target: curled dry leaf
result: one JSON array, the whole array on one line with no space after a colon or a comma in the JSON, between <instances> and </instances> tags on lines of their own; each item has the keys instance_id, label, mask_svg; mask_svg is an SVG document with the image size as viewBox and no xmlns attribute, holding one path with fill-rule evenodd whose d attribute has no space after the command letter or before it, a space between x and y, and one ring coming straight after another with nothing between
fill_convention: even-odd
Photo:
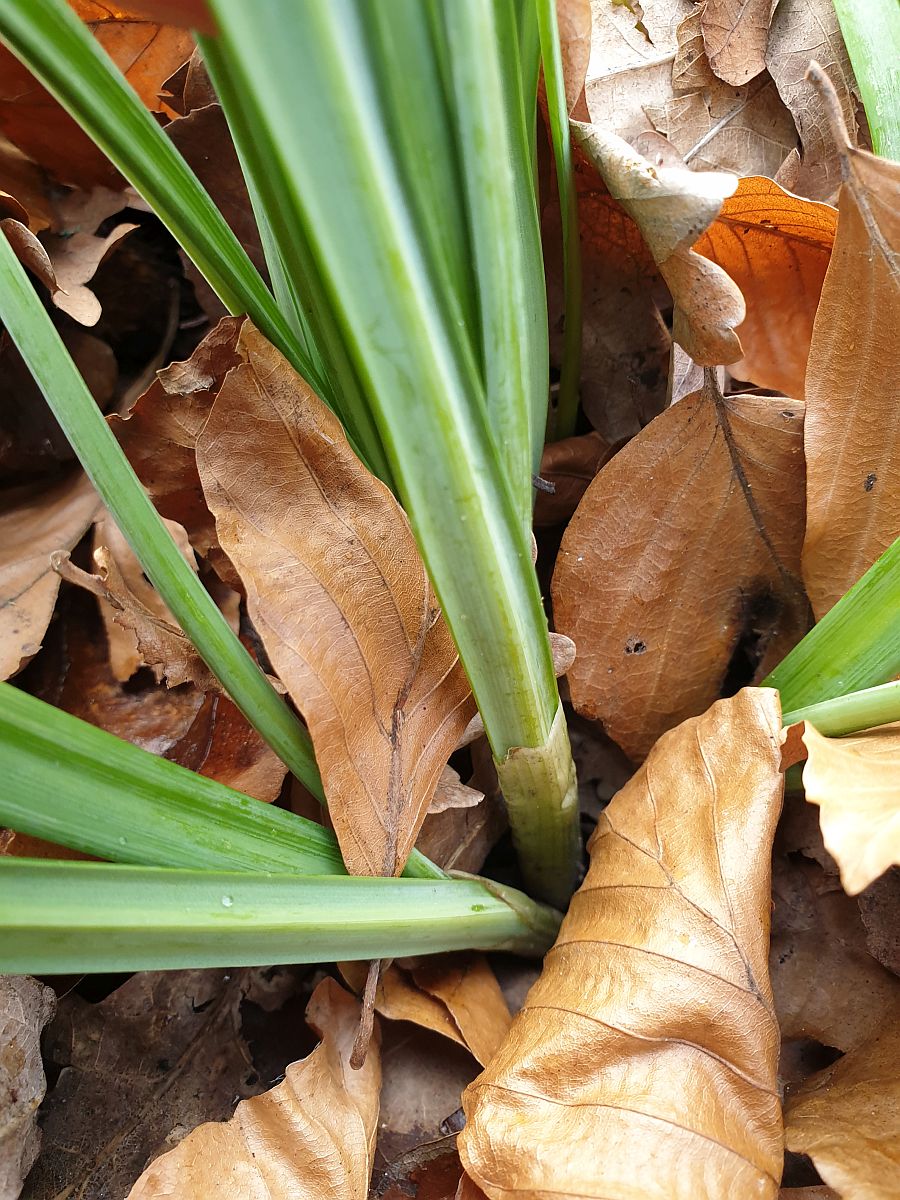
<instances>
[{"instance_id":1,"label":"curled dry leaf","mask_svg":"<svg viewBox=\"0 0 900 1200\"><path fill-rule=\"evenodd\" d=\"M709 379L703 390L685 398L659 416L603 468L588 489L563 538L551 586L555 625L574 639L579 653L568 675L573 704L580 714L598 721L630 757L641 760L661 733L708 706L719 694L733 659L747 654L756 678L764 677L806 631L807 605L799 579L799 558L804 519L802 405L792 401L746 395L723 397Z\"/></svg>"},{"instance_id":2,"label":"curled dry leaf","mask_svg":"<svg viewBox=\"0 0 900 1200\"><path fill-rule=\"evenodd\" d=\"M56 1002L53 990L28 976L0 976L0 1200L16 1200L40 1148L41 1136L37 1123L37 1112L44 1095L46 1085L40 1047L41 1031L54 1014Z\"/></svg>"},{"instance_id":3,"label":"curled dry leaf","mask_svg":"<svg viewBox=\"0 0 900 1200\"><path fill-rule=\"evenodd\" d=\"M788 1149L810 1156L823 1180L837 1190L842 1200L886 1200L897 1196L900 1176L900 1078L896 1069L900 1056L900 1006L870 1040L812 1078L787 1100L785 1108L785 1138Z\"/></svg>"},{"instance_id":4,"label":"curled dry leaf","mask_svg":"<svg viewBox=\"0 0 900 1200\"><path fill-rule=\"evenodd\" d=\"M900 407L896 402L896 329L900 313L900 164L854 149L840 128L837 113L833 118L834 137L841 139L840 156L846 178L840 192L838 230L815 321L807 379L807 423L804 436L809 467L807 532L803 552L803 574L816 617L820 619L900 534L900 489L896 484L896 461L900 446Z\"/></svg>"},{"instance_id":5,"label":"curled dry leaf","mask_svg":"<svg viewBox=\"0 0 900 1200\"><path fill-rule=\"evenodd\" d=\"M698 364L706 365L735 362L741 355L740 341L734 331L746 314L740 292L724 271L697 255L691 248L698 236L716 219L724 199L735 191L738 181L734 176L712 172L695 173L678 167L654 167L634 151L627 142L593 125L571 122L574 138L597 168L613 196L637 224L662 275L671 290L675 304L673 336Z\"/></svg>"},{"instance_id":6,"label":"curled dry leaf","mask_svg":"<svg viewBox=\"0 0 900 1200\"><path fill-rule=\"evenodd\" d=\"M701 6L700 23L706 52L710 66L717 76L727 83L736 86L746 83L765 69L765 53L768 41L769 25L778 0L706 0Z\"/></svg>"},{"instance_id":7,"label":"curled dry leaf","mask_svg":"<svg viewBox=\"0 0 900 1200\"><path fill-rule=\"evenodd\" d=\"M475 708L450 632L442 618L403 511L383 484L370 475L353 453L339 423L306 384L250 324L244 324L236 347L242 361L224 381L197 443L197 465L220 542L245 584L249 615L278 674L309 725L335 831L351 874L399 874L416 837L444 766Z\"/></svg>"},{"instance_id":8,"label":"curled dry leaf","mask_svg":"<svg viewBox=\"0 0 900 1200\"><path fill-rule=\"evenodd\" d=\"M848 894L855 896L893 865L900 865L900 723L841 738L825 738L806 722L803 738L808 754L803 780L807 801L819 806L821 827L825 846L840 868L841 881Z\"/></svg>"},{"instance_id":9,"label":"curled dry leaf","mask_svg":"<svg viewBox=\"0 0 900 1200\"><path fill-rule=\"evenodd\" d=\"M363 1068L352 1071L348 1062L359 1022L359 1004L332 979L324 979L314 992L307 1010L307 1022L322 1035L322 1041L307 1058L288 1066L284 1082L262 1095L241 1102L228 1123L199 1125L174 1149L151 1164L129 1192L129 1200L160 1200L177 1195L180 1200L206 1200L212 1193L224 1200L363 1200L367 1198L374 1151L381 1081L378 1027Z\"/></svg>"},{"instance_id":10,"label":"curled dry leaf","mask_svg":"<svg viewBox=\"0 0 900 1200\"><path fill-rule=\"evenodd\" d=\"M499 1052L463 1097L467 1122L458 1140L463 1166L491 1200L535 1200L552 1195L613 1200L713 1200L726 1195L775 1198L781 1173L781 1117L776 1075L779 1039L767 973L771 845L781 799L778 697L773 690L746 689L663 737L643 767L602 813L591 845L591 867L563 922L560 935Z\"/></svg>"},{"instance_id":11,"label":"curled dry leaf","mask_svg":"<svg viewBox=\"0 0 900 1200\"><path fill-rule=\"evenodd\" d=\"M734 376L799 399L804 398L806 371L815 317L835 237L838 213L832 207L790 194L772 180L758 176L741 179L736 192L725 200L718 218L694 245L695 251L720 265L740 288L746 303L746 317L737 330L744 357L729 367Z\"/></svg>"},{"instance_id":12,"label":"curled dry leaf","mask_svg":"<svg viewBox=\"0 0 900 1200\"><path fill-rule=\"evenodd\" d=\"M102 504L87 476L80 472L46 488L19 489L5 494L0 513L0 678L8 678L39 650L55 605L60 581L50 562L50 554L57 549L71 549L88 529Z\"/></svg>"},{"instance_id":13,"label":"curled dry leaf","mask_svg":"<svg viewBox=\"0 0 900 1200\"><path fill-rule=\"evenodd\" d=\"M463 784L457 771L448 765L443 770L439 778L436 790L428 809L428 814L432 815L453 809L474 807L484 800L484 793Z\"/></svg>"},{"instance_id":14,"label":"curled dry leaf","mask_svg":"<svg viewBox=\"0 0 900 1200\"><path fill-rule=\"evenodd\" d=\"M375 1008L385 1018L411 1022L447 1037L468 1049L482 1065L486 1065L496 1052L509 1028L511 1019L508 1007L493 971L482 954L442 955L432 959L402 960L391 964L382 971L375 996ZM354 991L361 992L366 981L367 965L361 962L341 963L341 972Z\"/></svg>"},{"instance_id":15,"label":"curled dry leaf","mask_svg":"<svg viewBox=\"0 0 900 1200\"><path fill-rule=\"evenodd\" d=\"M611 458L615 450L597 430L592 432L548 443L545 447L541 458L540 477L554 487L552 492L538 491L536 496L534 522L536 528L565 524L573 514L588 485L602 466Z\"/></svg>"}]
</instances>

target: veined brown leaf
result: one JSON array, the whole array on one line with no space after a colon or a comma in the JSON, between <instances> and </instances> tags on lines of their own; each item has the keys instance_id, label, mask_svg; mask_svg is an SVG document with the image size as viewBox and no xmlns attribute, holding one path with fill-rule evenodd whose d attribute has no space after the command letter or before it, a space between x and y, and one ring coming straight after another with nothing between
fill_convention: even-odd
<instances>
[{"instance_id":1,"label":"veined brown leaf","mask_svg":"<svg viewBox=\"0 0 900 1200\"><path fill-rule=\"evenodd\" d=\"M761 679L806 631L807 606L798 575L804 515L801 403L744 394L723 399L712 380L703 389L666 410L604 466L589 486L563 538L553 578L553 609L556 628L573 638L579 653L568 673L572 701L580 714L602 722L610 736L635 760L643 758L661 733L707 707L717 697L739 644L747 645Z\"/></svg>"},{"instance_id":2,"label":"veined brown leaf","mask_svg":"<svg viewBox=\"0 0 900 1200\"><path fill-rule=\"evenodd\" d=\"M220 542L246 587L248 610L277 673L308 722L334 826L350 873L399 874L423 821L443 768L475 707L448 628L442 618L403 511L386 488L355 457L338 422L306 384L248 322L236 343L242 363L227 375L197 443L197 465Z\"/></svg>"},{"instance_id":3,"label":"veined brown leaf","mask_svg":"<svg viewBox=\"0 0 900 1200\"><path fill-rule=\"evenodd\" d=\"M25 1179L39 1151L41 1136L37 1123L37 1112L44 1095L46 1084L40 1048L41 1031L56 1011L56 998L52 989L28 976L0 976L0 1095L3 1099L3 1109L0 1118L0 1196L12 1200L19 1196Z\"/></svg>"},{"instance_id":4,"label":"veined brown leaf","mask_svg":"<svg viewBox=\"0 0 900 1200\"><path fill-rule=\"evenodd\" d=\"M587 119L587 109L584 97L585 81L591 54L591 39L592 17L590 0L556 0L556 5L564 80L568 111L572 113L578 108L579 119Z\"/></svg>"},{"instance_id":5,"label":"veined brown leaf","mask_svg":"<svg viewBox=\"0 0 900 1200\"><path fill-rule=\"evenodd\" d=\"M554 487L551 493L540 491L536 495L534 521L535 527L541 527L565 524L574 512L587 487L602 465L612 457L615 449L596 430L589 433L548 443L543 450L540 471L541 478Z\"/></svg>"},{"instance_id":6,"label":"veined brown leaf","mask_svg":"<svg viewBox=\"0 0 900 1200\"><path fill-rule=\"evenodd\" d=\"M839 866L842 885L849 895L856 895L893 865L900 865L900 724L895 724L840 738L823 737L807 722L802 737L809 753L803 776L806 800L819 806L821 827L825 846Z\"/></svg>"},{"instance_id":7,"label":"veined brown leaf","mask_svg":"<svg viewBox=\"0 0 900 1200\"><path fill-rule=\"evenodd\" d=\"M832 120L845 176L840 195L837 234L816 317L807 376L807 419L804 437L809 466L807 531L803 552L803 574L816 617L820 619L900 534L900 489L896 484L896 458L900 448L900 408L896 401L896 329L900 313L900 164L851 147L836 112Z\"/></svg>"},{"instance_id":8,"label":"veined brown leaf","mask_svg":"<svg viewBox=\"0 0 900 1200\"><path fill-rule=\"evenodd\" d=\"M897 1196L900 1177L900 1075L896 1069L900 1057L900 1006L871 1039L807 1081L785 1104L785 1134L787 1148L810 1156L824 1181L836 1189L842 1200L890 1200Z\"/></svg>"},{"instance_id":9,"label":"veined brown leaf","mask_svg":"<svg viewBox=\"0 0 900 1200\"><path fill-rule=\"evenodd\" d=\"M720 265L740 288L746 303L746 317L737 329L744 357L729 367L734 376L802 400L805 393L805 377L815 316L835 236L837 212L830 206L792 195L770 179L758 176L741 179L736 192L724 201L719 216L694 245L695 251Z\"/></svg>"},{"instance_id":10,"label":"veined brown leaf","mask_svg":"<svg viewBox=\"0 0 900 1200\"><path fill-rule=\"evenodd\" d=\"M720 79L734 86L745 84L765 69L765 57L770 21L778 0L704 0L700 21L706 52L711 68Z\"/></svg>"},{"instance_id":11,"label":"veined brown leaf","mask_svg":"<svg viewBox=\"0 0 900 1200\"><path fill-rule=\"evenodd\" d=\"M467 1121L458 1141L464 1168L491 1200L543 1200L551 1196L604 1200L716 1200L723 1196L775 1198L781 1173L781 1113L776 1079L779 1037L767 973L771 845L781 800L779 699L773 690L747 689L662 737L643 767L601 814L591 845L591 868L563 923L559 937L497 1056L463 1095Z\"/></svg>"},{"instance_id":12,"label":"veined brown leaf","mask_svg":"<svg viewBox=\"0 0 900 1200\"><path fill-rule=\"evenodd\" d=\"M262 1095L240 1102L230 1122L199 1125L174 1149L151 1164L132 1188L128 1200L161 1200L175 1196L182 1200L205 1200L213 1194L220 1200L363 1200L367 1198L374 1151L381 1083L380 1040L377 1027L363 1068L352 1071L348 1062L359 1022L359 1004L332 979L324 979L313 994L307 1010L307 1022L323 1036L320 1044L307 1058L288 1066L284 1082Z\"/></svg>"}]
</instances>

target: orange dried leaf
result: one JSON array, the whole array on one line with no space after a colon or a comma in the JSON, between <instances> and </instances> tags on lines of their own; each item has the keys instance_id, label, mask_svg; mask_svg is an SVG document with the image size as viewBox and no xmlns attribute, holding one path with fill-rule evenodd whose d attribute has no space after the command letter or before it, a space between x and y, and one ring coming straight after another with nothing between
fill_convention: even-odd
<instances>
[{"instance_id":1,"label":"orange dried leaf","mask_svg":"<svg viewBox=\"0 0 900 1200\"><path fill-rule=\"evenodd\" d=\"M900 865L900 723L841 738L823 737L807 722L802 736L809 755L802 778L807 800L819 806L821 827L825 846L840 867L841 881L848 894L855 896L893 865Z\"/></svg>"},{"instance_id":2,"label":"orange dried leaf","mask_svg":"<svg viewBox=\"0 0 900 1200\"><path fill-rule=\"evenodd\" d=\"M246 586L248 611L277 672L309 726L335 829L349 872L370 875L399 873L415 840L445 764L475 708L450 632L441 616L404 513L385 486L368 473L351 450L340 424L282 357L247 322L236 345L243 362L227 375L197 443L197 465L220 542Z\"/></svg>"},{"instance_id":3,"label":"orange dried leaf","mask_svg":"<svg viewBox=\"0 0 900 1200\"><path fill-rule=\"evenodd\" d=\"M563 923L559 937L498 1054L463 1096L467 1122L458 1141L464 1169L492 1200L542 1200L549 1195L601 1200L717 1200L726 1195L775 1199L782 1170L781 1112L777 1084L779 1037L768 978L770 854L782 789L779 761L780 711L776 692L748 688L663 737L643 767L602 813L592 843L591 868Z\"/></svg>"},{"instance_id":4,"label":"orange dried leaf","mask_svg":"<svg viewBox=\"0 0 900 1200\"><path fill-rule=\"evenodd\" d=\"M307 1020L322 1036L322 1042L307 1058L288 1066L284 1082L262 1095L240 1102L230 1122L203 1124L194 1130L174 1149L151 1164L132 1187L128 1200L161 1200L175 1196L182 1200L205 1200L214 1194L218 1200L363 1200L367 1198L374 1151L381 1082L381 1066L377 1028L364 1066L356 1072L348 1066L359 1019L359 1004L332 979L324 979L315 990L307 1010Z\"/></svg>"},{"instance_id":5,"label":"orange dried leaf","mask_svg":"<svg viewBox=\"0 0 900 1200\"><path fill-rule=\"evenodd\" d=\"M717 696L739 643L749 640L757 661L757 679L774 666L806 630L807 606L799 579L799 556L804 523L802 404L792 401L746 395L723 398L712 383L666 410L604 466L589 487L563 537L552 583L555 626L574 640L579 653L568 673L572 702L581 714L598 721L631 758L642 759L661 733L707 707Z\"/></svg>"}]
</instances>

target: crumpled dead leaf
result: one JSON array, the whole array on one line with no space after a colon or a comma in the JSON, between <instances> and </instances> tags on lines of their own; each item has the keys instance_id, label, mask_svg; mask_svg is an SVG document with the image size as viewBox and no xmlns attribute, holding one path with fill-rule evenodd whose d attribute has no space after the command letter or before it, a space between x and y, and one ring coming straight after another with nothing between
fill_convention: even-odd
<instances>
[{"instance_id":1,"label":"crumpled dead leaf","mask_svg":"<svg viewBox=\"0 0 900 1200\"><path fill-rule=\"evenodd\" d=\"M332 979L325 979L317 987L307 1009L307 1020L322 1036L322 1041L307 1058L288 1066L284 1082L264 1094L240 1103L228 1123L199 1125L174 1149L151 1164L131 1189L128 1200L157 1200L178 1195L179 1200L206 1200L213 1193L222 1200L367 1200L375 1143L381 1081L378 1027L363 1068L352 1071L348 1062L359 1022L359 1004Z\"/></svg>"},{"instance_id":2,"label":"crumpled dead leaf","mask_svg":"<svg viewBox=\"0 0 900 1200\"><path fill-rule=\"evenodd\" d=\"M807 605L799 578L799 557L804 522L802 405L794 401L747 395L722 397L712 383L666 410L604 466L589 487L563 537L551 588L556 628L574 639L579 653L567 676L573 704L580 714L602 722L608 734L634 760L643 758L661 733L708 706L718 696L734 657L747 674L762 679L806 631Z\"/></svg>"},{"instance_id":3,"label":"crumpled dead leaf","mask_svg":"<svg viewBox=\"0 0 900 1200\"><path fill-rule=\"evenodd\" d=\"M705 0L701 7L700 23L706 52L710 66L717 76L727 83L736 86L746 83L765 69L765 59L770 21L778 0Z\"/></svg>"},{"instance_id":4,"label":"crumpled dead leaf","mask_svg":"<svg viewBox=\"0 0 900 1200\"><path fill-rule=\"evenodd\" d=\"M853 148L840 126L840 115L831 93L832 133L846 177L840 192L838 230L817 313L807 375L807 421L804 438L809 466L807 531L803 552L803 574L816 617L820 619L900 534L900 489L896 485L896 457L900 443L900 409L896 402L895 330L900 310L900 164Z\"/></svg>"},{"instance_id":5,"label":"crumpled dead leaf","mask_svg":"<svg viewBox=\"0 0 900 1200\"><path fill-rule=\"evenodd\" d=\"M804 399L806 371L816 312L833 246L838 213L829 206L792 195L770 179L758 176L741 179L735 193L724 201L719 216L694 245L695 251L719 264L740 288L746 303L746 317L737 330L743 352L742 359L730 365L732 376L800 399Z\"/></svg>"},{"instance_id":6,"label":"crumpled dead leaf","mask_svg":"<svg viewBox=\"0 0 900 1200\"><path fill-rule=\"evenodd\" d=\"M638 226L674 299L673 336L697 363L709 366L736 361L741 355L740 341L734 331L745 317L742 294L724 271L697 255L690 247L719 214L724 199L735 191L739 180L725 173L695 172L682 168L651 165L620 138L593 125L571 122L573 137L596 166L614 199L618 201Z\"/></svg>"},{"instance_id":7,"label":"crumpled dead leaf","mask_svg":"<svg viewBox=\"0 0 900 1200\"><path fill-rule=\"evenodd\" d=\"M459 773L447 764L443 770L439 778L436 790L427 811L430 816L452 809L465 809L474 807L484 800L484 793L463 783Z\"/></svg>"},{"instance_id":8,"label":"crumpled dead leaf","mask_svg":"<svg viewBox=\"0 0 900 1200\"><path fill-rule=\"evenodd\" d=\"M781 801L779 698L772 689L747 689L662 737L647 762L599 817L587 880L574 898L557 940L498 1054L463 1096L467 1122L458 1139L463 1167L491 1200L534 1200L553 1195L614 1200L716 1200L725 1195L775 1198L782 1169L781 1113L776 1076L779 1040L767 967L772 839Z\"/></svg>"},{"instance_id":9,"label":"crumpled dead leaf","mask_svg":"<svg viewBox=\"0 0 900 1200\"><path fill-rule=\"evenodd\" d=\"M248 322L243 327L236 347L242 361L225 379L197 443L197 464L209 507L215 515L218 539L246 586L248 613L279 676L307 721L322 775L331 819L350 873L393 875L401 870L426 813L443 768L475 708L450 632L441 616L404 513L385 486L368 473L350 449L340 424L289 365Z\"/></svg>"},{"instance_id":10,"label":"crumpled dead leaf","mask_svg":"<svg viewBox=\"0 0 900 1200\"><path fill-rule=\"evenodd\" d=\"M39 1152L41 1136L37 1123L37 1111L45 1092L46 1085L40 1047L41 1031L55 1012L56 1000L52 990L29 976L0 976L0 1200L18 1200L24 1180Z\"/></svg>"},{"instance_id":11,"label":"crumpled dead leaf","mask_svg":"<svg viewBox=\"0 0 900 1200\"><path fill-rule=\"evenodd\" d=\"M17 489L4 493L0 508L0 678L8 678L38 652L53 612L60 582L50 563L51 552L60 549L71 549L88 529L102 503L88 478L81 471L47 487Z\"/></svg>"},{"instance_id":12,"label":"crumpled dead leaf","mask_svg":"<svg viewBox=\"0 0 900 1200\"><path fill-rule=\"evenodd\" d=\"M803 780L807 801L819 806L821 827L825 846L839 866L842 884L848 895L856 895L893 865L900 865L900 722L853 735L837 738L823 737L807 721L802 735L808 754Z\"/></svg>"},{"instance_id":13,"label":"crumpled dead leaf","mask_svg":"<svg viewBox=\"0 0 900 1200\"><path fill-rule=\"evenodd\" d=\"M897 1195L900 1172L900 1077L896 1068L900 1057L900 1005L868 1042L847 1054L809 1080L785 1102L785 1138L788 1149L809 1155L823 1180L836 1189L842 1200L886 1200Z\"/></svg>"},{"instance_id":14,"label":"crumpled dead leaf","mask_svg":"<svg viewBox=\"0 0 900 1200\"><path fill-rule=\"evenodd\" d=\"M468 1049L482 1065L487 1065L510 1027L510 1013L493 971L482 954L439 955L433 959L399 960L382 970L375 997L375 1009L386 1018L411 1022L447 1037ZM364 962L341 963L341 973L355 992L361 993L366 980L367 966Z\"/></svg>"}]
</instances>

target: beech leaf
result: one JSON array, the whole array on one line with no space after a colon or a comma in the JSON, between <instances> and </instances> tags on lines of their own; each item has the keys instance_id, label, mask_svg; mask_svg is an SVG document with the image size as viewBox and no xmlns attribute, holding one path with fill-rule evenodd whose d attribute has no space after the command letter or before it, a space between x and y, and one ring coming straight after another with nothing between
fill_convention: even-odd
<instances>
[{"instance_id":1,"label":"beech leaf","mask_svg":"<svg viewBox=\"0 0 900 1200\"><path fill-rule=\"evenodd\" d=\"M807 379L807 421L804 437L809 469L807 530L803 553L803 574L816 617L820 619L900 534L900 489L896 485L896 461L900 448L900 409L896 402L895 332L900 309L900 164L853 148L846 137L832 90L829 101L834 139L838 139L845 180L840 192L838 228L814 326Z\"/></svg>"},{"instance_id":2,"label":"beech leaf","mask_svg":"<svg viewBox=\"0 0 900 1200\"><path fill-rule=\"evenodd\" d=\"M40 1044L41 1031L56 1011L56 999L53 990L28 976L0 976L0 1116L0 1200L16 1200L39 1150L41 1138L36 1115L46 1088Z\"/></svg>"},{"instance_id":3,"label":"beech leaf","mask_svg":"<svg viewBox=\"0 0 900 1200\"><path fill-rule=\"evenodd\" d=\"M736 192L724 201L718 218L700 238L693 249L720 265L740 288L746 303L746 317L737 330L744 357L729 367L734 376L799 399L804 397L807 364L815 316L835 237L838 213L830 206L790 194L772 180L760 176L741 179Z\"/></svg>"},{"instance_id":4,"label":"beech leaf","mask_svg":"<svg viewBox=\"0 0 900 1200\"><path fill-rule=\"evenodd\" d=\"M209 507L215 515L218 539L246 586L248 611L277 673L309 725L334 827L351 874L399 874L418 833L445 764L475 709L449 630L442 618L404 513L388 490L356 459L337 420L286 362L248 322L236 343L242 362L227 375L197 443L197 464Z\"/></svg>"},{"instance_id":5,"label":"beech leaf","mask_svg":"<svg viewBox=\"0 0 900 1200\"><path fill-rule=\"evenodd\" d=\"M704 388L667 409L604 466L590 485L564 534L551 585L555 625L574 640L579 652L568 674L572 701L578 713L600 722L630 758L641 760L661 733L708 706L719 694L731 661L742 641L752 646L757 679L763 677L806 631L807 605L799 578L799 560L804 521L802 405L794 401L747 395L723 397L710 379Z\"/></svg>"},{"instance_id":6,"label":"beech leaf","mask_svg":"<svg viewBox=\"0 0 900 1200\"><path fill-rule=\"evenodd\" d=\"M767 973L771 845L781 801L779 697L770 689L747 689L663 736L644 765L601 815L591 843L591 865L544 966L496 1057L463 1096L467 1122L458 1140L463 1168L492 1200L543 1200L551 1195L601 1200L717 1200L726 1195L775 1199L781 1174L782 1137L777 1075L779 1036Z\"/></svg>"},{"instance_id":7,"label":"beech leaf","mask_svg":"<svg viewBox=\"0 0 900 1200\"><path fill-rule=\"evenodd\" d=\"M738 288L722 270L696 254L690 247L718 215L724 199L735 191L738 181L733 175L717 172L694 172L678 167L653 166L622 139L597 127L572 121L573 137L597 168L613 196L637 224L662 275L671 290L675 304L673 336L701 366L735 362L741 355L740 341L734 331L745 317L744 301Z\"/></svg>"},{"instance_id":8,"label":"beech leaf","mask_svg":"<svg viewBox=\"0 0 900 1200\"><path fill-rule=\"evenodd\" d=\"M720 79L735 86L743 85L765 69L765 56L770 21L778 0L704 0L700 21L706 52L711 68Z\"/></svg>"},{"instance_id":9,"label":"beech leaf","mask_svg":"<svg viewBox=\"0 0 900 1200\"><path fill-rule=\"evenodd\" d=\"M324 979L314 991L307 1010L307 1021L322 1035L322 1041L308 1057L287 1067L285 1081L262 1095L240 1102L230 1122L199 1125L174 1149L151 1164L131 1189L128 1200L161 1200L175 1196L182 1200L205 1200L213 1194L220 1200L363 1200L367 1198L375 1144L381 1082L381 1067L377 1026L365 1064L356 1072L348 1066L359 1020L359 1004L332 979Z\"/></svg>"},{"instance_id":10,"label":"beech leaf","mask_svg":"<svg viewBox=\"0 0 900 1200\"><path fill-rule=\"evenodd\" d=\"M842 885L849 895L856 895L893 865L900 865L900 724L889 725L846 737L832 738L822 736L808 722L802 736L809 755L802 778L807 800L819 806L821 827L825 846L839 866Z\"/></svg>"}]
</instances>

